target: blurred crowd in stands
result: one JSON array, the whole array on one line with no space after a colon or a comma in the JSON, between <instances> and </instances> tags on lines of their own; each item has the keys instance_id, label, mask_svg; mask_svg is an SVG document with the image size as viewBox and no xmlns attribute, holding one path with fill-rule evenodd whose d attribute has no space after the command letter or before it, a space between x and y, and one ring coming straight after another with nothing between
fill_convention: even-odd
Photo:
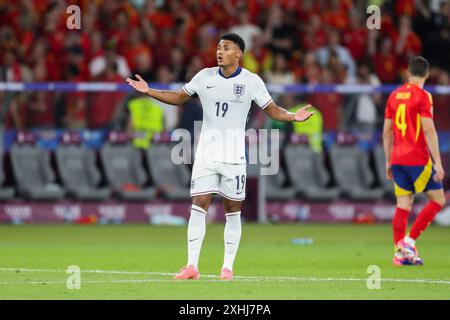
<instances>
[{"instance_id":1,"label":"blurred crowd in stands","mask_svg":"<svg viewBox=\"0 0 450 320\"><path fill-rule=\"evenodd\" d=\"M428 84L450 85L450 0L399 0L393 1L307 0L97 0L64 1L60 0L0 0L0 81L30 82L63 81L79 82L86 81L123 82L125 78L137 73L150 82L168 83L189 81L201 68L216 66L216 47L221 35L226 32L236 32L244 38L247 46L241 65L258 74L269 84L374 84L401 83L405 81L408 57L421 54L429 60L432 67ZM123 126L129 113L125 111L129 96L126 92L74 93L31 92L11 95L6 92L0 92L6 128L99 128ZM328 131L355 127L379 128L382 122L386 96L365 94L346 96L336 93L302 96L276 96L277 101L287 108L297 104L310 102L323 114L323 130ZM166 112L165 129L169 130L181 126L188 126L191 120L202 119L197 100L190 107L177 109L162 105ZM450 95L434 95L437 129L450 130ZM70 30L66 27L67 7L75 3L81 7L81 30ZM366 8L372 4L381 6L381 30L368 30ZM260 112L254 125L263 126L265 121ZM284 100L293 105L283 105Z\"/></svg>"}]
</instances>

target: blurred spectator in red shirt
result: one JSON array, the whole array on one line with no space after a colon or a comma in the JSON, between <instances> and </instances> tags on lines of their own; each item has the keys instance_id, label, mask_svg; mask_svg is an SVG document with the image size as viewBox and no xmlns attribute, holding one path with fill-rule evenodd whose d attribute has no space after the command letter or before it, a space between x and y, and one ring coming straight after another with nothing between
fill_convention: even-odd
<instances>
[{"instance_id":1,"label":"blurred spectator in red shirt","mask_svg":"<svg viewBox=\"0 0 450 320\"><path fill-rule=\"evenodd\" d=\"M237 8L233 6L230 0L223 0L219 1L206 1L207 5L203 5L204 10L206 10L208 18L207 22L212 22L215 26L217 28L221 30L225 33L230 27L238 23L236 11L240 11L243 6L242 4ZM241 10L246 10L245 8Z\"/></svg>"},{"instance_id":2,"label":"blurred spectator in red shirt","mask_svg":"<svg viewBox=\"0 0 450 320\"><path fill-rule=\"evenodd\" d=\"M155 65L159 66L162 65L168 65L170 62L170 52L174 44L174 35L171 29L166 28L159 31L158 38L153 50L154 56Z\"/></svg>"},{"instance_id":3,"label":"blurred spectator in red shirt","mask_svg":"<svg viewBox=\"0 0 450 320\"><path fill-rule=\"evenodd\" d=\"M392 41L389 37L384 37L381 41L380 48L373 57L374 68L381 82L385 84L388 83L395 83L398 79L398 68L397 57L394 51Z\"/></svg>"},{"instance_id":4,"label":"blurred spectator in red shirt","mask_svg":"<svg viewBox=\"0 0 450 320\"><path fill-rule=\"evenodd\" d=\"M99 57L104 55L104 46L103 42L104 40L103 35L100 31L96 30L91 33L90 38L90 45L89 49L87 53L87 60L91 62L94 58Z\"/></svg>"},{"instance_id":5,"label":"blurred spectator in red shirt","mask_svg":"<svg viewBox=\"0 0 450 320\"><path fill-rule=\"evenodd\" d=\"M396 0L395 3L395 8L397 16L399 16L406 15L411 17L415 14L416 10L415 4L415 0Z\"/></svg>"},{"instance_id":6,"label":"blurred spectator in red shirt","mask_svg":"<svg viewBox=\"0 0 450 320\"><path fill-rule=\"evenodd\" d=\"M349 24L349 16L348 12L349 8L349 4L345 1L339 0L330 0L328 5L324 9L326 10L322 14L323 23L331 27L339 30L343 30L347 28Z\"/></svg>"},{"instance_id":7,"label":"blurred spectator in red shirt","mask_svg":"<svg viewBox=\"0 0 450 320\"><path fill-rule=\"evenodd\" d=\"M126 96L126 92L116 91L112 92L96 92L93 96L89 110L88 120L89 122L89 127L96 129L106 127L110 127L118 114ZM99 81L123 83L122 77L118 72L118 68L117 64L114 60L110 59L106 61L105 71L100 75Z\"/></svg>"},{"instance_id":8,"label":"blurred spectator in red shirt","mask_svg":"<svg viewBox=\"0 0 450 320\"><path fill-rule=\"evenodd\" d=\"M341 94L335 93L313 93L310 98L310 103L314 106L318 108L324 116L324 130L327 131L332 130L336 130L340 122L342 105L343 99ZM321 75L321 84L326 85L330 85L336 83L330 70L323 68Z\"/></svg>"},{"instance_id":9,"label":"blurred spectator in red shirt","mask_svg":"<svg viewBox=\"0 0 450 320\"><path fill-rule=\"evenodd\" d=\"M309 24L311 23L310 19L314 16L319 16L320 19L321 7L320 2L312 0L304 0L297 3L297 21L300 21L306 23L304 24Z\"/></svg>"},{"instance_id":10,"label":"blurred spectator in red shirt","mask_svg":"<svg viewBox=\"0 0 450 320\"><path fill-rule=\"evenodd\" d=\"M87 92L83 91L71 91L63 94L59 102L56 110L55 110L57 126L61 127L74 129L79 128L85 128L87 124L86 116L87 108ZM66 75L67 80L74 83L81 82L83 78L77 64L70 64L68 67L68 71Z\"/></svg>"},{"instance_id":11,"label":"blurred spectator in red shirt","mask_svg":"<svg viewBox=\"0 0 450 320\"><path fill-rule=\"evenodd\" d=\"M324 29L322 25L320 15L315 14L310 17L310 23L306 24L303 32L301 32L302 45L305 50L315 50L321 47L326 45L327 41L327 34Z\"/></svg>"},{"instance_id":12,"label":"blurred spectator in red shirt","mask_svg":"<svg viewBox=\"0 0 450 320\"><path fill-rule=\"evenodd\" d=\"M399 18L399 28L398 32L395 32L393 36L393 43L395 43L395 52L399 58L400 56L399 67L404 69L407 68L409 58L413 56L420 55L422 51L422 44L420 38L416 35L412 29L411 22L411 17L404 15Z\"/></svg>"},{"instance_id":13,"label":"blurred spectator in red shirt","mask_svg":"<svg viewBox=\"0 0 450 320\"><path fill-rule=\"evenodd\" d=\"M218 31L214 25L209 22L201 27L198 31L198 37L197 41L198 45L197 50L198 54L202 60L205 67L212 67L217 65L216 55L217 47L217 43Z\"/></svg>"},{"instance_id":14,"label":"blurred spectator in red shirt","mask_svg":"<svg viewBox=\"0 0 450 320\"><path fill-rule=\"evenodd\" d=\"M172 13L166 12L156 6L156 1L152 0L147 0L144 9L144 11L147 19L154 25L157 30L160 30L166 28L171 29L174 25L174 21Z\"/></svg>"},{"instance_id":15,"label":"blurred spectator in red shirt","mask_svg":"<svg viewBox=\"0 0 450 320\"><path fill-rule=\"evenodd\" d=\"M136 70L136 58L141 55L144 55L146 59L152 59L151 54L152 56L152 52L150 47L143 42L141 30L137 28L134 28L129 31L129 35L127 41L127 49L124 55L131 70Z\"/></svg>"},{"instance_id":16,"label":"blurred spectator in red shirt","mask_svg":"<svg viewBox=\"0 0 450 320\"><path fill-rule=\"evenodd\" d=\"M65 24L62 28L60 25L61 10L59 7L62 3L61 1L59 5L57 1L48 12L44 15L42 23L44 24L43 36L47 38L49 45L50 50L58 57L64 57L64 43L66 35L68 31Z\"/></svg>"},{"instance_id":17,"label":"blurred spectator in red shirt","mask_svg":"<svg viewBox=\"0 0 450 320\"><path fill-rule=\"evenodd\" d=\"M62 71L60 66L60 62L53 52L49 51L48 42L42 36L36 40L27 60L32 67L33 65L33 73L36 73L36 66L38 65L46 70L39 70L41 73L35 76L41 80L38 81L60 81L62 77Z\"/></svg>"},{"instance_id":18,"label":"blurred spectator in red shirt","mask_svg":"<svg viewBox=\"0 0 450 320\"><path fill-rule=\"evenodd\" d=\"M24 57L28 55L33 45L35 39L35 35L34 30L38 24L38 15L34 9L34 5L32 1L19 1L19 14L17 18L17 24L16 26L20 28L20 32L16 32L16 36L18 39L18 45L16 48L20 56Z\"/></svg>"},{"instance_id":19,"label":"blurred spectator in red shirt","mask_svg":"<svg viewBox=\"0 0 450 320\"><path fill-rule=\"evenodd\" d=\"M116 49L118 53L124 54L128 51L127 40L130 34L130 26L128 16L125 11L119 11L116 15L114 20L110 28L112 29L105 36L116 44Z\"/></svg>"},{"instance_id":20,"label":"blurred spectator in red shirt","mask_svg":"<svg viewBox=\"0 0 450 320\"><path fill-rule=\"evenodd\" d=\"M342 41L343 45L347 47L355 60L359 61L365 57L367 53L367 38L368 30L365 24L365 22L357 12L353 12L350 16L350 27L343 32Z\"/></svg>"},{"instance_id":21,"label":"blurred spectator in red shirt","mask_svg":"<svg viewBox=\"0 0 450 320\"><path fill-rule=\"evenodd\" d=\"M217 62L216 61L217 39L218 34L216 29L213 24L209 23L204 25L199 29L197 43L198 41L198 54L202 60L205 67L211 67L216 66Z\"/></svg>"},{"instance_id":22,"label":"blurred spectator in red shirt","mask_svg":"<svg viewBox=\"0 0 450 320\"><path fill-rule=\"evenodd\" d=\"M434 119L436 127L442 130L450 130L450 95L435 94L433 95ZM449 72L442 70L440 73L437 85L450 86L450 77Z\"/></svg>"},{"instance_id":23,"label":"blurred spectator in red shirt","mask_svg":"<svg viewBox=\"0 0 450 320\"><path fill-rule=\"evenodd\" d=\"M35 91L37 92L32 92L26 103L26 111L27 115L26 120L26 128L46 128L50 129L55 127L55 111L54 109L55 103L54 99L55 93L47 91ZM42 56L40 60L35 64L33 72L35 77L34 81L39 82L45 82L48 78L45 60L45 56Z\"/></svg>"}]
</instances>

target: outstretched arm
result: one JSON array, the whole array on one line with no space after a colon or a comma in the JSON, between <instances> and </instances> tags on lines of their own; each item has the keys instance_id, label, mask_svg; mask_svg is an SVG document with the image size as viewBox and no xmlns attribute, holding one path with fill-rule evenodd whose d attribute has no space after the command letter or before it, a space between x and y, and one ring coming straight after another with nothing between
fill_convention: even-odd
<instances>
[{"instance_id":1,"label":"outstretched arm","mask_svg":"<svg viewBox=\"0 0 450 320\"><path fill-rule=\"evenodd\" d=\"M314 111L308 111L307 109L311 107L309 104L301 108L295 113L290 112L287 110L277 105L272 101L264 110L269 117L274 120L285 122L293 122L295 121L300 122L305 121L314 114Z\"/></svg>"},{"instance_id":2,"label":"outstretched arm","mask_svg":"<svg viewBox=\"0 0 450 320\"><path fill-rule=\"evenodd\" d=\"M177 91L165 90L160 90L152 89L148 87L147 83L140 75L136 74L138 81L127 78L126 80L130 86L131 86L136 90L164 103L175 105L182 105L191 98L183 89Z\"/></svg>"},{"instance_id":3,"label":"outstretched arm","mask_svg":"<svg viewBox=\"0 0 450 320\"><path fill-rule=\"evenodd\" d=\"M439 182L443 180L444 176L444 172L440 155L439 149L438 138L434 124L432 119L428 118L422 117L421 122L425 139L429 150L434 161L434 166L436 173L434 177L435 181Z\"/></svg>"}]
</instances>

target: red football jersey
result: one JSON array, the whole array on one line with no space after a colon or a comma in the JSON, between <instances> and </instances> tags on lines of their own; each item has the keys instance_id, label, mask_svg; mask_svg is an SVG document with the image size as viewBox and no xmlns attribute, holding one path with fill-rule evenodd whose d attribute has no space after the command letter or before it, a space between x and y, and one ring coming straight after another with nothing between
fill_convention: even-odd
<instances>
[{"instance_id":1,"label":"red football jersey","mask_svg":"<svg viewBox=\"0 0 450 320\"><path fill-rule=\"evenodd\" d=\"M391 161L391 165L407 165L411 166L426 165L430 158L429 152L421 126L421 117L433 118L432 95L418 86L413 84L406 84L393 91L388 99L385 114L385 119L392 119L394 140Z\"/></svg>"}]
</instances>

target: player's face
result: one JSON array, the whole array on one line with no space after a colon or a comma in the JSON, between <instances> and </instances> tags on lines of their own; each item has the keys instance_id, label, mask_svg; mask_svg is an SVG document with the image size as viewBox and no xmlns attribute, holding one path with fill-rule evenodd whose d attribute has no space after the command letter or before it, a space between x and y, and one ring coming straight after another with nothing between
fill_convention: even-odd
<instances>
[{"instance_id":1,"label":"player's face","mask_svg":"<svg viewBox=\"0 0 450 320\"><path fill-rule=\"evenodd\" d=\"M238 46L233 42L229 40L221 40L218 45L216 54L218 66L223 67L235 64L237 63L242 55L242 52Z\"/></svg>"}]
</instances>

